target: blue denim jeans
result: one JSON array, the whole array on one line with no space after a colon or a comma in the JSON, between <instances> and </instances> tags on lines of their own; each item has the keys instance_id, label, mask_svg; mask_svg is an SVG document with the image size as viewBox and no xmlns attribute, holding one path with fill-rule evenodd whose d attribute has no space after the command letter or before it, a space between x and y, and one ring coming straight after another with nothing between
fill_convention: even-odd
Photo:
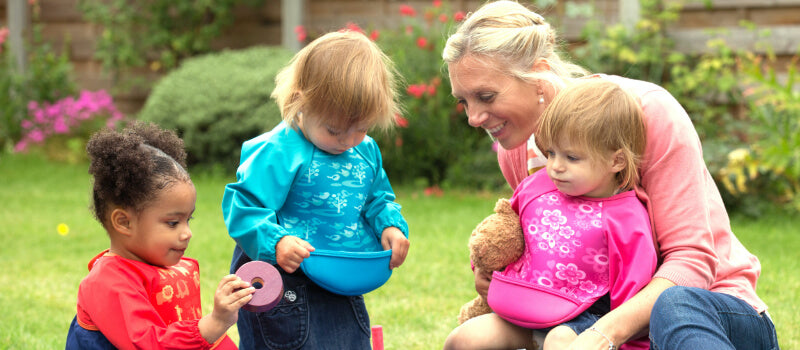
<instances>
[{"instance_id":1,"label":"blue denim jeans","mask_svg":"<svg viewBox=\"0 0 800 350\"><path fill-rule=\"evenodd\" d=\"M306 277L300 269L290 274L286 272L276 265L284 284L284 297L273 309L262 313L255 313L240 309L237 325L240 339L239 347L244 350L253 349L285 350L304 349L371 349L370 340L370 322L363 296L343 296L332 293L320 287ZM251 260L236 246L230 271L235 272L238 267Z\"/></svg>"},{"instance_id":2,"label":"blue denim jeans","mask_svg":"<svg viewBox=\"0 0 800 350\"><path fill-rule=\"evenodd\" d=\"M77 316L71 322L67 337L65 348L67 350L114 350L116 349L104 335L99 331L88 330L81 327L77 322Z\"/></svg>"},{"instance_id":3,"label":"blue denim jeans","mask_svg":"<svg viewBox=\"0 0 800 350\"><path fill-rule=\"evenodd\" d=\"M760 314L743 300L723 293L712 292L698 288L675 286L665 290L657 300L652 310L650 326L651 349L657 350L672 349L740 349L744 350L769 349L779 349L776 332L774 325L766 312Z\"/></svg>"}]
</instances>

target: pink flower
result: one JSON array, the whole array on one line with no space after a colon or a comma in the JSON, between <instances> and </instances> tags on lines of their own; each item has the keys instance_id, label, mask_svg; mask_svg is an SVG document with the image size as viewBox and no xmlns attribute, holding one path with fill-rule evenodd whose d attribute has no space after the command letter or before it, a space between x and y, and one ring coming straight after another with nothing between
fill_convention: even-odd
<instances>
[{"instance_id":1,"label":"pink flower","mask_svg":"<svg viewBox=\"0 0 800 350\"><path fill-rule=\"evenodd\" d=\"M454 21L459 22L460 22L464 20L466 16L464 12L462 11L457 11L453 16Z\"/></svg>"},{"instance_id":2,"label":"pink flower","mask_svg":"<svg viewBox=\"0 0 800 350\"><path fill-rule=\"evenodd\" d=\"M296 39L297 37L298 42L305 42L305 41L307 37L307 33L303 25L299 25L295 27Z\"/></svg>"},{"instance_id":3,"label":"pink flower","mask_svg":"<svg viewBox=\"0 0 800 350\"><path fill-rule=\"evenodd\" d=\"M66 134L69 132L69 128L66 123L63 117L64 116L59 116L54 120L53 125L53 131L57 134Z\"/></svg>"},{"instance_id":4,"label":"pink flower","mask_svg":"<svg viewBox=\"0 0 800 350\"><path fill-rule=\"evenodd\" d=\"M443 13L439 15L439 21L442 23L446 23L449 19L448 15Z\"/></svg>"},{"instance_id":5,"label":"pink flower","mask_svg":"<svg viewBox=\"0 0 800 350\"><path fill-rule=\"evenodd\" d=\"M416 44L419 48L423 49L427 49L428 44L428 40L424 37L419 37L416 42Z\"/></svg>"},{"instance_id":6,"label":"pink flower","mask_svg":"<svg viewBox=\"0 0 800 350\"><path fill-rule=\"evenodd\" d=\"M376 30L372 30L369 36L372 41L377 41L379 37L379 32Z\"/></svg>"},{"instance_id":7,"label":"pink flower","mask_svg":"<svg viewBox=\"0 0 800 350\"><path fill-rule=\"evenodd\" d=\"M402 16L412 17L416 16L416 12L413 7L404 4L399 6L399 11L401 15Z\"/></svg>"},{"instance_id":8,"label":"pink flower","mask_svg":"<svg viewBox=\"0 0 800 350\"><path fill-rule=\"evenodd\" d=\"M30 140L38 143L43 141L45 137L45 135L43 131L36 129L38 130L32 130L29 134L28 132L27 136Z\"/></svg>"},{"instance_id":9,"label":"pink flower","mask_svg":"<svg viewBox=\"0 0 800 350\"><path fill-rule=\"evenodd\" d=\"M97 120L105 122L109 127L125 117L116 108L110 95L104 89L96 92L82 91L77 99L73 97L66 97L51 104L46 102L41 104L32 100L28 104L28 114L30 118L21 121L20 125L25 131L21 140L15 145L14 150L18 152L25 151L32 144L44 142L50 136L56 134L71 134L75 132L73 129L80 126L85 121Z\"/></svg>"},{"instance_id":10,"label":"pink flower","mask_svg":"<svg viewBox=\"0 0 800 350\"><path fill-rule=\"evenodd\" d=\"M24 140L23 140L19 142L14 146L14 152L23 152L27 150L28 145L26 141Z\"/></svg>"},{"instance_id":11,"label":"pink flower","mask_svg":"<svg viewBox=\"0 0 800 350\"><path fill-rule=\"evenodd\" d=\"M9 33L9 29L6 27L2 27L4 28L0 28L0 52L2 52L2 45L7 39Z\"/></svg>"},{"instance_id":12,"label":"pink flower","mask_svg":"<svg viewBox=\"0 0 800 350\"><path fill-rule=\"evenodd\" d=\"M433 7L437 8L441 7L442 3L442 1L440 0L433 0L432 5L433 3Z\"/></svg>"}]
</instances>

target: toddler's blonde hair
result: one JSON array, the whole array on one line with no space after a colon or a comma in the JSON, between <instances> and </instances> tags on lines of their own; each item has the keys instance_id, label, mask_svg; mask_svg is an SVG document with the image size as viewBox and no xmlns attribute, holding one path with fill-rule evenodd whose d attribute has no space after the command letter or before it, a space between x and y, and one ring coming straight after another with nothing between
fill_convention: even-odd
<instances>
[{"instance_id":1,"label":"toddler's blonde hair","mask_svg":"<svg viewBox=\"0 0 800 350\"><path fill-rule=\"evenodd\" d=\"M639 180L638 168L646 146L646 133L642 110L636 97L612 82L600 78L578 79L563 89L547 107L538 121L537 130L537 141L543 150L559 144L559 140L567 139L572 146L587 150L592 161L607 160L611 153L621 149L626 166L617 175L618 187L624 191L633 189Z\"/></svg>"},{"instance_id":2,"label":"toddler's blonde hair","mask_svg":"<svg viewBox=\"0 0 800 350\"><path fill-rule=\"evenodd\" d=\"M400 113L400 107L397 98L397 74L392 62L377 46L362 33L351 31L341 31L328 33L311 42L294 56L288 65L276 76L276 87L271 96L275 99L279 107L284 121L291 125L296 125L298 114L303 113L305 122L324 122L330 127L341 130L346 130L353 126L365 125L386 130L395 124L395 114Z\"/></svg>"}]
</instances>

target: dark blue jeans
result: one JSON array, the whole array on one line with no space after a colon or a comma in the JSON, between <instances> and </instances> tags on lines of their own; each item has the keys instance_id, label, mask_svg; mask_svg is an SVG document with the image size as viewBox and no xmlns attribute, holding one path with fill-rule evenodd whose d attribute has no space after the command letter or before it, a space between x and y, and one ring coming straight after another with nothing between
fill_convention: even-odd
<instances>
[{"instance_id":1,"label":"dark blue jeans","mask_svg":"<svg viewBox=\"0 0 800 350\"><path fill-rule=\"evenodd\" d=\"M652 311L650 323L651 350L678 349L739 349L743 350L770 349L779 349L775 327L768 315L764 313L760 314L746 302L733 296L697 288L674 286L665 290L657 300Z\"/></svg>"},{"instance_id":2,"label":"dark blue jeans","mask_svg":"<svg viewBox=\"0 0 800 350\"><path fill-rule=\"evenodd\" d=\"M67 337L65 348L67 350L112 350L116 349L104 335L99 331L88 330L81 327L77 322L77 316L71 322Z\"/></svg>"},{"instance_id":3,"label":"dark blue jeans","mask_svg":"<svg viewBox=\"0 0 800 350\"><path fill-rule=\"evenodd\" d=\"M255 313L240 309L237 325L240 338L239 348L244 350L253 349L287 350L300 349L371 349L370 340L370 322L363 296L343 296L332 293L320 287L307 278L300 269L290 275L276 265L284 284L284 297L273 309L263 313ZM238 267L251 260L236 246L230 271L235 272Z\"/></svg>"}]
</instances>

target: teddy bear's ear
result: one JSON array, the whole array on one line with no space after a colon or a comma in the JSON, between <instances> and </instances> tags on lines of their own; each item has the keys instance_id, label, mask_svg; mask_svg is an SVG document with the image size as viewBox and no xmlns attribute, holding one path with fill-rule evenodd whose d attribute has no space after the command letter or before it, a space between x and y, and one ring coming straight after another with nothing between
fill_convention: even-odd
<instances>
[{"instance_id":1,"label":"teddy bear's ear","mask_svg":"<svg viewBox=\"0 0 800 350\"><path fill-rule=\"evenodd\" d=\"M497 202L495 207L494 210L496 213L503 213L507 214L511 213L515 213L511 205L509 200L505 198L500 198Z\"/></svg>"}]
</instances>

